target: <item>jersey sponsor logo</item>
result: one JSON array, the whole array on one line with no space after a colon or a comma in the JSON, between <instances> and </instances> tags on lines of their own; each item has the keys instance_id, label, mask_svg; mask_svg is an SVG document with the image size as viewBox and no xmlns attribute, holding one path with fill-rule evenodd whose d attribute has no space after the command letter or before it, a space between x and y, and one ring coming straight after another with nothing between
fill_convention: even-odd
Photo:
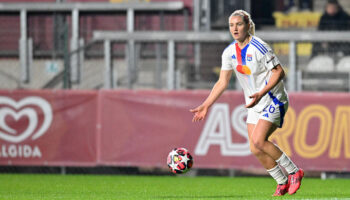
<instances>
[{"instance_id":1,"label":"jersey sponsor logo","mask_svg":"<svg viewBox=\"0 0 350 200\"><path fill-rule=\"evenodd\" d=\"M247 46L242 49L241 50L236 42L236 47L237 59L238 65L236 66L236 70L242 74L249 75L251 75L251 71L249 67L246 64L247 50L249 46L249 43ZM249 54L248 54L248 55L252 56Z\"/></svg>"},{"instance_id":2,"label":"jersey sponsor logo","mask_svg":"<svg viewBox=\"0 0 350 200\"><path fill-rule=\"evenodd\" d=\"M252 55L251 54L247 54L247 61L252 61Z\"/></svg>"},{"instance_id":3,"label":"jersey sponsor logo","mask_svg":"<svg viewBox=\"0 0 350 200\"><path fill-rule=\"evenodd\" d=\"M242 74L249 75L251 75L251 71L249 67L245 65L237 65L236 70Z\"/></svg>"},{"instance_id":4,"label":"jersey sponsor logo","mask_svg":"<svg viewBox=\"0 0 350 200\"><path fill-rule=\"evenodd\" d=\"M236 59L236 57L233 53L232 58L232 59Z\"/></svg>"}]
</instances>

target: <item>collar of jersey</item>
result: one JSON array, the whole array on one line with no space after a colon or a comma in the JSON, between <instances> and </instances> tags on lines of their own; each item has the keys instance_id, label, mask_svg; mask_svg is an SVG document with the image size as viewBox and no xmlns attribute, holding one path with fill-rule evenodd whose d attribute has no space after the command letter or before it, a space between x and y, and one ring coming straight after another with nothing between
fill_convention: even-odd
<instances>
[{"instance_id":1,"label":"collar of jersey","mask_svg":"<svg viewBox=\"0 0 350 200\"><path fill-rule=\"evenodd\" d=\"M241 49L241 51L248 47L252 41L254 36L252 36L250 40L244 47L245 48L241 48L238 46L238 42L236 43L239 49Z\"/></svg>"}]
</instances>

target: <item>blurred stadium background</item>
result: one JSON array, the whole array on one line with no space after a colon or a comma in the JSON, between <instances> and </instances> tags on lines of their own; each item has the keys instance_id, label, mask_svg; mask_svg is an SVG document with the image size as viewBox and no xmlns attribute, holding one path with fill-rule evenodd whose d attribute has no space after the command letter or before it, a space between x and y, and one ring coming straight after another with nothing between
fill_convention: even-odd
<instances>
[{"instance_id":1,"label":"blurred stadium background","mask_svg":"<svg viewBox=\"0 0 350 200\"><path fill-rule=\"evenodd\" d=\"M0 142L1 146L0 173L27 172L49 173L168 174L166 167L166 155L174 146L183 145L194 153L195 168L190 175L267 175L251 156L239 155L221 154L216 143L210 152L195 150L198 138L203 128L189 123L192 116L186 111L203 100L217 79L220 70L222 50L232 41L227 24L228 17L235 9L243 9L250 12L256 25L256 35L269 43L279 58L287 74L285 82L293 100L301 99L290 116L291 124L281 132L297 135L282 141L275 138L280 145L287 141L295 145L289 150L300 166L305 162L311 167L305 167L311 175L327 177L331 172L344 177L349 173L350 145L350 128L343 124L349 124L350 77L350 23L341 30L319 30L318 26L327 0L216 0L52 0L0 0L0 81L1 97ZM236 111L243 99L238 86L233 78L227 95L222 98ZM51 104L53 121L50 127L44 128L46 114L41 102L35 99L29 107L23 100L37 95ZM28 107L38 112L36 119L40 125L28 131L31 121L24 111ZM176 115L176 110L171 111L179 125L170 119L162 121L158 118L172 118L165 114L172 106L186 114ZM235 137L242 145L246 139L238 134L238 125L232 121ZM350 1L338 0L345 12L350 13ZM223 157L212 163L202 155L209 155L211 160L217 154ZM157 154L160 158L152 158L152 149L164 151ZM240 156L246 156L250 158L241 165ZM334 42L339 48L331 49L326 46ZM308 124L302 124L302 119L307 119ZM107 142L114 138L118 143ZM230 103L231 98L237 98L234 103ZM305 113L317 113L308 117ZM298 136L298 130L306 134ZM298 146L298 138L304 141ZM151 162L141 156L148 156ZM100 99L108 99L101 104ZM112 100L120 101L113 105ZM132 134L137 132L136 140ZM236 116L234 111L231 118ZM143 121L141 125L136 122Z\"/></svg>"}]
</instances>

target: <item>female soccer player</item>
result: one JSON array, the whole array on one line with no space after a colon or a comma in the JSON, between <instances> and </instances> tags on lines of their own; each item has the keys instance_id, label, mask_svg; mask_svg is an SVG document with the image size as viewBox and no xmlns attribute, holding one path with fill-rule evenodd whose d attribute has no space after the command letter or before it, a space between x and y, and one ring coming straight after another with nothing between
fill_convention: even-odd
<instances>
[{"instance_id":1,"label":"female soccer player","mask_svg":"<svg viewBox=\"0 0 350 200\"><path fill-rule=\"evenodd\" d=\"M275 131L277 127L282 127L284 116L288 107L288 96L282 80L285 75L278 59L269 46L269 45L254 35L255 31L255 26L249 14L242 10L236 10L229 18L229 29L235 41L228 46L223 52L222 57L222 65L219 79L214 86L206 100L198 107L190 110L194 115L192 122L196 122L204 119L209 109L227 87L233 71L234 71L239 82L243 89L248 112L247 121L246 120L251 152L256 156L259 161L267 170L270 175L275 179L278 184L274 196L280 196L287 193L294 194L299 188L304 174L303 170L298 168L285 153L281 151L278 146L268 141L269 136ZM288 174L288 178L283 172L280 166L284 167Z\"/></svg>"}]
</instances>

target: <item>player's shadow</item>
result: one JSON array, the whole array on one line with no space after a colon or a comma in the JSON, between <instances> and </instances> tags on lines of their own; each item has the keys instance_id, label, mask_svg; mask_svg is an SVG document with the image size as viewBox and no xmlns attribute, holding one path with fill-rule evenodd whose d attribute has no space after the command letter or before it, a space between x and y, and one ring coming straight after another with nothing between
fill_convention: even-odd
<instances>
[{"instance_id":1,"label":"player's shadow","mask_svg":"<svg viewBox=\"0 0 350 200\"><path fill-rule=\"evenodd\" d=\"M177 195L171 196L172 195L168 195L164 196L157 196L153 198L158 199L234 199L241 198L244 196L232 195L221 195L205 196L201 196L199 195L195 196L185 195L181 196Z\"/></svg>"}]
</instances>

